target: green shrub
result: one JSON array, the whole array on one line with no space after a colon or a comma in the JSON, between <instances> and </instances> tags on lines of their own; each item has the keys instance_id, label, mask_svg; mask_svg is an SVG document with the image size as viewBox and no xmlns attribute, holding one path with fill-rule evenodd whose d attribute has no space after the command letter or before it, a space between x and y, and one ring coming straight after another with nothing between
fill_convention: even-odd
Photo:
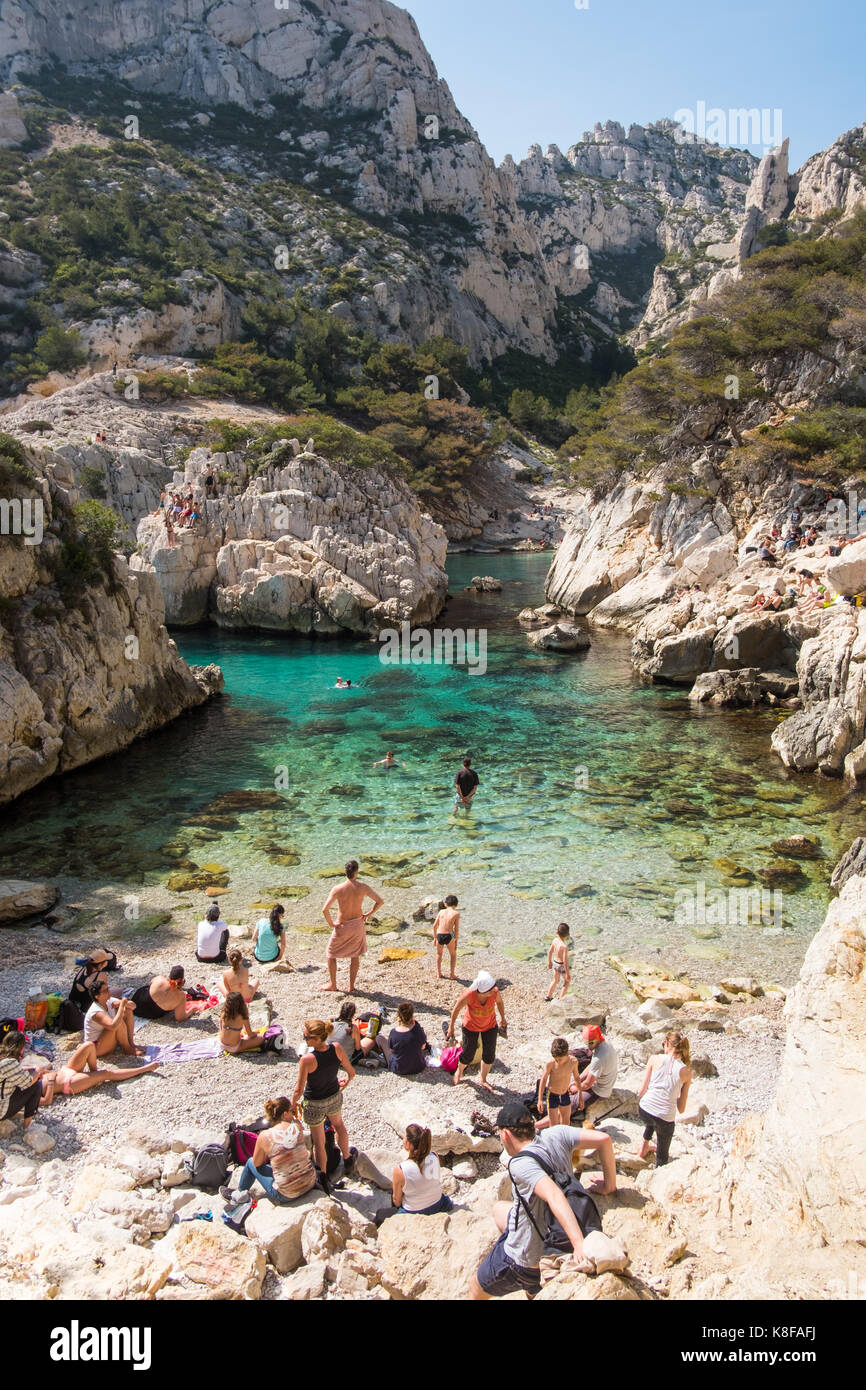
<instances>
[{"instance_id":1,"label":"green shrub","mask_svg":"<svg viewBox=\"0 0 866 1390\"><path fill-rule=\"evenodd\" d=\"M51 325L38 336L35 345L35 354L37 365L43 365L46 371L68 371L86 362L86 354L82 348L80 336L76 330L66 330L57 325Z\"/></svg>"},{"instance_id":2,"label":"green shrub","mask_svg":"<svg viewBox=\"0 0 866 1390\"><path fill-rule=\"evenodd\" d=\"M86 465L79 471L78 480L81 487L91 498L104 500L107 495L106 479L102 469L96 465Z\"/></svg>"}]
</instances>

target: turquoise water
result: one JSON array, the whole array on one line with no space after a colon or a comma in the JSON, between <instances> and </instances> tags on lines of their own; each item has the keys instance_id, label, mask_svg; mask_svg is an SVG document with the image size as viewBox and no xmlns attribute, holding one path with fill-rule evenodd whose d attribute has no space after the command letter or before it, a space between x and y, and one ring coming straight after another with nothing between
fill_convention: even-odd
<instances>
[{"instance_id":1,"label":"turquoise water","mask_svg":"<svg viewBox=\"0 0 866 1390\"><path fill-rule=\"evenodd\" d=\"M722 713L690 706L684 691L644 685L632 673L628 639L597 632L586 656L534 653L515 619L521 607L544 602L545 555L455 555L449 562L452 594L443 625L487 630L488 668L484 676L451 666L383 666L377 642L316 642L204 630L175 634L182 654L191 662L221 664L228 695L114 758L37 790L0 819L0 874L54 874L134 892L137 886L162 885L178 857L227 866L239 907L278 885L310 886L316 906L295 904L295 920L316 918L321 886L312 875L348 858L393 857L374 865L399 913L422 894L456 892L471 906L474 926L526 950L563 917L588 935L602 934L605 949L674 948L697 960L732 959L742 966L776 965L789 974L824 915L830 867L859 828L859 803L842 785L788 774L769 750L773 713ZM825 857L802 863L803 877L785 889L777 919L694 927L675 910L685 894L725 887L723 857L757 877L777 858L770 843L797 832L818 837ZM454 813L453 779L464 751L471 750L482 782L471 812ZM238 813L213 799L240 787L271 794L273 804ZM499 576L505 588L494 596L464 592L477 572ZM371 767L390 747L405 766L389 772ZM350 678L357 689L333 690L337 677Z\"/></svg>"}]
</instances>

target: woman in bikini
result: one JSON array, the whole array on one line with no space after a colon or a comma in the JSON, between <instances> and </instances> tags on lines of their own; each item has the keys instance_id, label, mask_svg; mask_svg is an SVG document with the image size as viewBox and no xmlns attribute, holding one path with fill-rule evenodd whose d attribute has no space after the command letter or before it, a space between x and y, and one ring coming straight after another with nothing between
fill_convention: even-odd
<instances>
[{"instance_id":1,"label":"woman in bikini","mask_svg":"<svg viewBox=\"0 0 866 1390\"><path fill-rule=\"evenodd\" d=\"M246 1002L240 992L235 991L228 994L220 1016L219 1040L227 1052L234 1054L259 1048L264 1037L263 1033L252 1030Z\"/></svg>"},{"instance_id":2,"label":"woman in bikini","mask_svg":"<svg viewBox=\"0 0 866 1390\"><path fill-rule=\"evenodd\" d=\"M447 947L450 958L450 979L455 980L456 956L460 922L460 914L457 910L458 898L450 894L442 904L433 924L433 937L436 947L437 976L443 978L441 969L443 949Z\"/></svg>"},{"instance_id":3,"label":"woman in bikini","mask_svg":"<svg viewBox=\"0 0 866 1390\"><path fill-rule=\"evenodd\" d=\"M65 1064L55 1069L45 1069L38 1074L42 1091L40 1106L49 1106L58 1092L67 1096L79 1094L102 1084L124 1081L156 1070L158 1063L154 1062L136 1068L122 1069L98 1069L97 1064L97 1052L94 1043L82 1043L71 1055Z\"/></svg>"},{"instance_id":4,"label":"woman in bikini","mask_svg":"<svg viewBox=\"0 0 866 1390\"><path fill-rule=\"evenodd\" d=\"M243 953L236 947L228 952L229 969L224 972L222 979L226 997L235 992L240 993L247 1004L255 997L258 986L258 980L251 978L249 968L244 962Z\"/></svg>"}]
</instances>

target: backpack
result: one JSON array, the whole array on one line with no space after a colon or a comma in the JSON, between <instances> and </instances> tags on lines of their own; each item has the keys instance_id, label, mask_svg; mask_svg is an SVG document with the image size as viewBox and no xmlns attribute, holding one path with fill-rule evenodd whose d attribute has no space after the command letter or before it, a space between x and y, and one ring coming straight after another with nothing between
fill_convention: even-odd
<instances>
[{"instance_id":1,"label":"backpack","mask_svg":"<svg viewBox=\"0 0 866 1390\"><path fill-rule=\"evenodd\" d=\"M563 1192L584 1236L593 1231L602 1231L602 1223L595 1201L575 1176L562 1177L552 1169L538 1149L532 1149L530 1155ZM515 1183L514 1192L529 1219L544 1242L544 1255L553 1255L570 1252L572 1248L571 1242L557 1218L551 1212L551 1219L546 1235L541 1229ZM526 1155L530 1150L530 1145L521 1152ZM510 1161L507 1169L511 1178Z\"/></svg>"},{"instance_id":2,"label":"backpack","mask_svg":"<svg viewBox=\"0 0 866 1390\"><path fill-rule=\"evenodd\" d=\"M329 1119L324 1121L324 1132L326 1152L326 1173L328 1177L334 1174L342 1162L342 1156L336 1141L335 1133Z\"/></svg>"},{"instance_id":3,"label":"backpack","mask_svg":"<svg viewBox=\"0 0 866 1390\"><path fill-rule=\"evenodd\" d=\"M226 1183L229 1172L225 1145L217 1143L211 1143L197 1150L191 1164L187 1164L192 1185L201 1188L218 1187Z\"/></svg>"},{"instance_id":4,"label":"backpack","mask_svg":"<svg viewBox=\"0 0 866 1390\"><path fill-rule=\"evenodd\" d=\"M266 1028L260 1049L263 1052L280 1052L284 1049L286 1041L284 1030L279 1024L272 1024Z\"/></svg>"},{"instance_id":5,"label":"backpack","mask_svg":"<svg viewBox=\"0 0 866 1390\"><path fill-rule=\"evenodd\" d=\"M462 1048L455 1045L443 1049L440 1055L440 1068L453 1074L457 1069Z\"/></svg>"},{"instance_id":6,"label":"backpack","mask_svg":"<svg viewBox=\"0 0 866 1390\"><path fill-rule=\"evenodd\" d=\"M241 1235L245 1234L245 1224L249 1216L258 1204L245 1193L240 1196L239 1200L232 1205L226 1207L222 1214L222 1219L229 1229Z\"/></svg>"},{"instance_id":7,"label":"backpack","mask_svg":"<svg viewBox=\"0 0 866 1390\"><path fill-rule=\"evenodd\" d=\"M210 998L209 992L201 985L186 986L185 992L186 998L191 1002L203 1002Z\"/></svg>"},{"instance_id":8,"label":"backpack","mask_svg":"<svg viewBox=\"0 0 866 1390\"><path fill-rule=\"evenodd\" d=\"M237 1165L242 1166L253 1156L258 1135L257 1131L247 1127L240 1127L232 1121L227 1130L225 1144L232 1162Z\"/></svg>"},{"instance_id":9,"label":"backpack","mask_svg":"<svg viewBox=\"0 0 866 1390\"><path fill-rule=\"evenodd\" d=\"M82 1031L84 1024L84 1013L72 1000L66 999L60 1005L56 1020L58 1030L62 1032L73 1032Z\"/></svg>"}]
</instances>

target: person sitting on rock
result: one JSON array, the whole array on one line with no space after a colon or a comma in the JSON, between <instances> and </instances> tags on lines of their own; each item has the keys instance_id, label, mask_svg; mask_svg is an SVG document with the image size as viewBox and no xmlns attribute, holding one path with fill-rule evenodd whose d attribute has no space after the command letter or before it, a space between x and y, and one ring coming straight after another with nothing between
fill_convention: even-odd
<instances>
[{"instance_id":1,"label":"person sitting on rock","mask_svg":"<svg viewBox=\"0 0 866 1390\"><path fill-rule=\"evenodd\" d=\"M130 1056L142 1055L144 1050L136 1048L133 1041L135 1004L129 999L111 999L107 982L98 982L91 991L91 1003L85 1015L83 1027L83 1041L94 1045L97 1056L103 1056L119 1050Z\"/></svg>"},{"instance_id":2,"label":"person sitting on rock","mask_svg":"<svg viewBox=\"0 0 866 1390\"><path fill-rule=\"evenodd\" d=\"M394 1167L392 1177L392 1206L377 1213L375 1220L377 1227L388 1219L399 1214L428 1216L453 1211L453 1202L442 1190L440 1161L432 1151L432 1131L417 1124L410 1124L405 1131L403 1147L408 1157Z\"/></svg>"},{"instance_id":3,"label":"person sitting on rock","mask_svg":"<svg viewBox=\"0 0 866 1390\"><path fill-rule=\"evenodd\" d=\"M227 1052L234 1054L260 1048L265 1034L252 1029L247 1004L242 994L236 991L227 995L219 1020L219 1036L220 1042Z\"/></svg>"},{"instance_id":4,"label":"person sitting on rock","mask_svg":"<svg viewBox=\"0 0 866 1390\"><path fill-rule=\"evenodd\" d=\"M639 1157L646 1158L650 1152L656 1152L657 1167L667 1165L677 1112L684 1113L692 1078L689 1041L681 1032L673 1030L665 1034L663 1055L649 1059L639 1093L639 1115L645 1126ZM657 1146L650 1143L654 1132L657 1138Z\"/></svg>"},{"instance_id":5,"label":"person sitting on rock","mask_svg":"<svg viewBox=\"0 0 866 1390\"><path fill-rule=\"evenodd\" d=\"M187 1000L185 989L185 973L183 967L176 965L171 968L168 977L156 976L147 984L140 986L131 996L138 1018L167 1021L172 1018L178 1021L185 1021L193 1015L202 1012L206 1005L200 1002Z\"/></svg>"},{"instance_id":6,"label":"person sitting on rock","mask_svg":"<svg viewBox=\"0 0 866 1390\"><path fill-rule=\"evenodd\" d=\"M761 543L758 550L758 558L763 562L767 564L774 565L778 562L768 538L765 537Z\"/></svg>"},{"instance_id":7,"label":"person sitting on rock","mask_svg":"<svg viewBox=\"0 0 866 1390\"><path fill-rule=\"evenodd\" d=\"M241 950L237 947L233 947L228 953L228 959L229 969L224 972L222 980L226 996L234 992L240 993L248 1004L254 997L258 987L258 980L251 978L249 968L246 964Z\"/></svg>"},{"instance_id":8,"label":"person sitting on rock","mask_svg":"<svg viewBox=\"0 0 866 1390\"><path fill-rule=\"evenodd\" d=\"M153 1062L131 1069L97 1068L97 1048L91 1043L84 1042L74 1051L63 1065L55 1069L47 1068L38 1073L41 1089L40 1105L49 1106L58 1092L66 1096L76 1095L99 1085L127 1080L155 1071L159 1063Z\"/></svg>"},{"instance_id":9,"label":"person sitting on rock","mask_svg":"<svg viewBox=\"0 0 866 1390\"><path fill-rule=\"evenodd\" d=\"M198 922L196 958L199 962L213 964L227 962L226 950L230 934L228 924L223 921L218 903L213 903L208 909L204 919Z\"/></svg>"},{"instance_id":10,"label":"person sitting on rock","mask_svg":"<svg viewBox=\"0 0 866 1390\"><path fill-rule=\"evenodd\" d=\"M6 1034L0 1041L0 1119L10 1119L20 1111L24 1111L23 1128L28 1129L38 1109L41 1095L41 1082L20 1064L28 1042L25 1032L13 1031Z\"/></svg>"},{"instance_id":11,"label":"person sitting on rock","mask_svg":"<svg viewBox=\"0 0 866 1390\"><path fill-rule=\"evenodd\" d=\"M268 1197L277 1204L286 1204L309 1192L317 1183L317 1174L306 1145L303 1125L292 1102L284 1096L265 1101L265 1113L270 1125L258 1134L253 1155L244 1165L236 1190L227 1185L220 1188L220 1194L226 1201L233 1201L239 1193L247 1192L256 1181L263 1187Z\"/></svg>"}]
</instances>

